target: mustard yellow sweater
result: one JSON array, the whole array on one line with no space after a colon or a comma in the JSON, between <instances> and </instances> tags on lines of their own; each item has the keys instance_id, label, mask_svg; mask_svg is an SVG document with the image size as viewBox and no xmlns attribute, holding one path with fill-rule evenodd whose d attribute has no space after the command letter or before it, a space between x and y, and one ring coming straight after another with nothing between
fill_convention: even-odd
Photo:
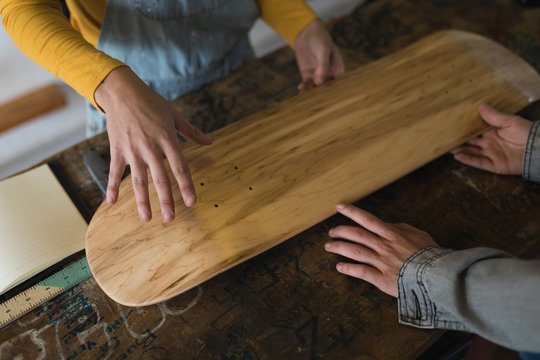
<instances>
[{"instance_id":1,"label":"mustard yellow sweater","mask_svg":"<svg viewBox=\"0 0 540 360\"><path fill-rule=\"evenodd\" d=\"M0 0L0 11L5 29L17 45L25 54L72 87L79 93L95 105L94 94L97 87L113 69L126 65L94 48L97 43L106 5L106 0L66 0L71 13L71 25L65 18L60 8L58 0ZM310 22L318 16L301 0L257 0L263 19L272 27L292 46L297 34Z\"/></svg>"}]
</instances>

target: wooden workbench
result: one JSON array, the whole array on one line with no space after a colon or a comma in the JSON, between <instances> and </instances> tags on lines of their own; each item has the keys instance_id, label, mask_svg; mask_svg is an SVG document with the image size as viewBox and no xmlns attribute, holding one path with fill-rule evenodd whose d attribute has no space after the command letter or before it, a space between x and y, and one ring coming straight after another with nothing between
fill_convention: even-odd
<instances>
[{"instance_id":1,"label":"wooden workbench","mask_svg":"<svg viewBox=\"0 0 540 360\"><path fill-rule=\"evenodd\" d=\"M20 354L25 358L196 359L348 359L368 358L389 359L415 358L443 335L444 331L420 330L397 324L396 301L368 284L339 274L334 270L338 257L325 252L323 247L329 227L346 222L343 217L334 216L267 252L165 303L142 308L130 308L118 305L106 297L91 278L0 331L0 358L12 358ZM501 248L519 256L525 256L540 245L540 186L524 182L518 177L497 176L465 167L446 155L361 201L357 204L390 222L400 221L412 224L429 232L441 245L459 249L480 246ZM331 33L346 55L348 68L352 69L407 45L437 30L454 28L477 32L500 42L540 69L540 10L522 8L518 1L448 0L426 1L380 0L368 2L348 17L335 21ZM278 101L295 95L299 78L291 50L284 50L247 65L234 74L177 102L179 109L207 132L268 107ZM108 153L107 135L101 135L63 152L53 159L62 166L76 190L93 212L103 199L82 163L82 154L90 147L96 147L103 155ZM540 105L529 111L530 118L540 118Z\"/></svg>"}]
</instances>

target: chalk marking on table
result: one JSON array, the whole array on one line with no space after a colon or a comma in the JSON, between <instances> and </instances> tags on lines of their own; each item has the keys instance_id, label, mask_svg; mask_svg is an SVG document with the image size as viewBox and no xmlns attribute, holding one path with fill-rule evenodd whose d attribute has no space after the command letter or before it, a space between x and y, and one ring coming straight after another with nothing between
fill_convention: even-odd
<instances>
[{"instance_id":1,"label":"chalk marking on table","mask_svg":"<svg viewBox=\"0 0 540 360\"><path fill-rule=\"evenodd\" d=\"M56 350L60 359L66 359L58 325L67 319L61 317L45 325L39 329L30 329L7 340L0 344L0 357L4 351L8 351L18 340L28 336L31 340L39 349L39 354L36 359L41 360L45 359L47 355L46 341L40 337L42 333L52 327L55 332L55 340ZM198 285L196 294L186 307L176 310L170 309L166 301L156 305L162 316L161 322L151 330L146 330L142 333L138 333L129 326L128 318L132 311L139 313L144 312L144 308L131 309L127 316L119 304L121 325L124 325L128 332L134 339L138 339L150 333L150 335L163 326L168 316L177 316L185 313L197 305L203 295L203 289ZM107 345L107 353L102 354L100 358L105 360L113 356L112 335L115 329L108 331L110 324L103 319L96 304L94 303L89 303L97 317L97 323L91 327L76 334L76 338L81 346L86 344L89 336L101 329L104 333ZM30 321L25 322L20 320L18 322L20 326L27 326L46 315L42 313L42 316L37 316ZM72 315L77 317L77 321L81 324L88 320L88 316L76 316L81 313L78 311ZM79 301L68 306L66 313L72 308L81 307L77 310L86 310L86 306L80 306Z\"/></svg>"},{"instance_id":2,"label":"chalk marking on table","mask_svg":"<svg viewBox=\"0 0 540 360\"><path fill-rule=\"evenodd\" d=\"M177 310L173 310L169 309L166 305L167 301L157 304L157 308L161 314L161 320L154 328L150 330L146 329L144 332L156 333L157 330L161 328L166 321L168 315L173 316L177 316L183 314L188 311L195 306L199 302L203 295L203 290L201 286L197 286L197 294L191 302L184 308ZM127 330L134 339L140 338L143 334L136 331L132 329L127 319L124 323ZM122 315L125 316L123 310L119 304L117 305ZM137 308L137 313L141 308Z\"/></svg>"},{"instance_id":3,"label":"chalk marking on table","mask_svg":"<svg viewBox=\"0 0 540 360\"><path fill-rule=\"evenodd\" d=\"M21 339L27 335L31 340L39 349L38 354L37 360L42 360L46 358L47 351L46 350L45 342L40 336L41 333L46 330L50 327L50 325L46 325L39 330L31 329L26 331L18 335L3 342L0 346L0 358L3 352L7 349L8 353L10 345L12 347L16 341L16 340Z\"/></svg>"},{"instance_id":4,"label":"chalk marking on table","mask_svg":"<svg viewBox=\"0 0 540 360\"><path fill-rule=\"evenodd\" d=\"M162 311L168 315L170 315L175 316L180 315L186 312L192 308L199 302L202 297L203 293L202 287L198 285L197 290L198 290L197 294L193 300L184 308L177 310L172 310L168 308L167 303L169 300L163 302L158 304L158 305Z\"/></svg>"}]
</instances>

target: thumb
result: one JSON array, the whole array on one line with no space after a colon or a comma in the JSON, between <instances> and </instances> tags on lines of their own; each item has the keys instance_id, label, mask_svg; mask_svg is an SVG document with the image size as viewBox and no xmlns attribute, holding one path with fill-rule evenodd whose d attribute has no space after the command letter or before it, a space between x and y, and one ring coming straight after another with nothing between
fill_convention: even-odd
<instances>
[{"instance_id":1,"label":"thumb","mask_svg":"<svg viewBox=\"0 0 540 360\"><path fill-rule=\"evenodd\" d=\"M341 54L339 49L334 44L332 54L332 78L336 78L345 73L346 69L343 58Z\"/></svg>"},{"instance_id":2,"label":"thumb","mask_svg":"<svg viewBox=\"0 0 540 360\"><path fill-rule=\"evenodd\" d=\"M488 124L494 127L499 128L503 127L512 119L513 115L506 114L498 111L492 107L485 103L481 103L478 107L478 111L483 120Z\"/></svg>"},{"instance_id":3,"label":"thumb","mask_svg":"<svg viewBox=\"0 0 540 360\"><path fill-rule=\"evenodd\" d=\"M190 123L186 119L182 118L184 117L178 116L175 122L176 129L178 133L187 138L201 145L209 145L213 142L212 137L204 133Z\"/></svg>"},{"instance_id":4,"label":"thumb","mask_svg":"<svg viewBox=\"0 0 540 360\"><path fill-rule=\"evenodd\" d=\"M316 54L316 67L314 77L314 83L317 85L322 85L329 76L330 68L330 61L331 53L328 49L324 47L320 47Z\"/></svg>"}]
</instances>

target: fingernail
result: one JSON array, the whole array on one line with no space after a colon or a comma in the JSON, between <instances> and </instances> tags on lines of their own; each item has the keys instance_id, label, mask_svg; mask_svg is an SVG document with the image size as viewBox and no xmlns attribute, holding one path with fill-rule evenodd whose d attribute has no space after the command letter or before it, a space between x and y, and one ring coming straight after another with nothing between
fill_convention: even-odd
<instances>
[{"instance_id":1,"label":"fingernail","mask_svg":"<svg viewBox=\"0 0 540 360\"><path fill-rule=\"evenodd\" d=\"M331 246L330 243L325 243L325 245L324 246L326 250L329 250Z\"/></svg>"},{"instance_id":2,"label":"fingernail","mask_svg":"<svg viewBox=\"0 0 540 360\"><path fill-rule=\"evenodd\" d=\"M189 207L193 206L194 205L196 200L195 197L191 196L187 196L185 199L185 205Z\"/></svg>"},{"instance_id":3,"label":"fingernail","mask_svg":"<svg viewBox=\"0 0 540 360\"><path fill-rule=\"evenodd\" d=\"M173 215L170 211L165 211L163 214L163 219L165 222L169 222L173 220L174 216Z\"/></svg>"},{"instance_id":4,"label":"fingernail","mask_svg":"<svg viewBox=\"0 0 540 360\"><path fill-rule=\"evenodd\" d=\"M141 220L146 222L150 220L150 214L147 212L142 212L139 214L140 220Z\"/></svg>"},{"instance_id":5,"label":"fingernail","mask_svg":"<svg viewBox=\"0 0 540 360\"><path fill-rule=\"evenodd\" d=\"M343 267L344 266L340 263L339 262L336 266L336 269L340 272L342 271Z\"/></svg>"},{"instance_id":6,"label":"fingernail","mask_svg":"<svg viewBox=\"0 0 540 360\"><path fill-rule=\"evenodd\" d=\"M334 228L330 229L328 233L330 237L331 236L332 237L334 233L334 229L332 229Z\"/></svg>"},{"instance_id":7,"label":"fingernail","mask_svg":"<svg viewBox=\"0 0 540 360\"><path fill-rule=\"evenodd\" d=\"M345 204L341 203L337 204L336 208L339 210L341 210L345 208Z\"/></svg>"}]
</instances>

